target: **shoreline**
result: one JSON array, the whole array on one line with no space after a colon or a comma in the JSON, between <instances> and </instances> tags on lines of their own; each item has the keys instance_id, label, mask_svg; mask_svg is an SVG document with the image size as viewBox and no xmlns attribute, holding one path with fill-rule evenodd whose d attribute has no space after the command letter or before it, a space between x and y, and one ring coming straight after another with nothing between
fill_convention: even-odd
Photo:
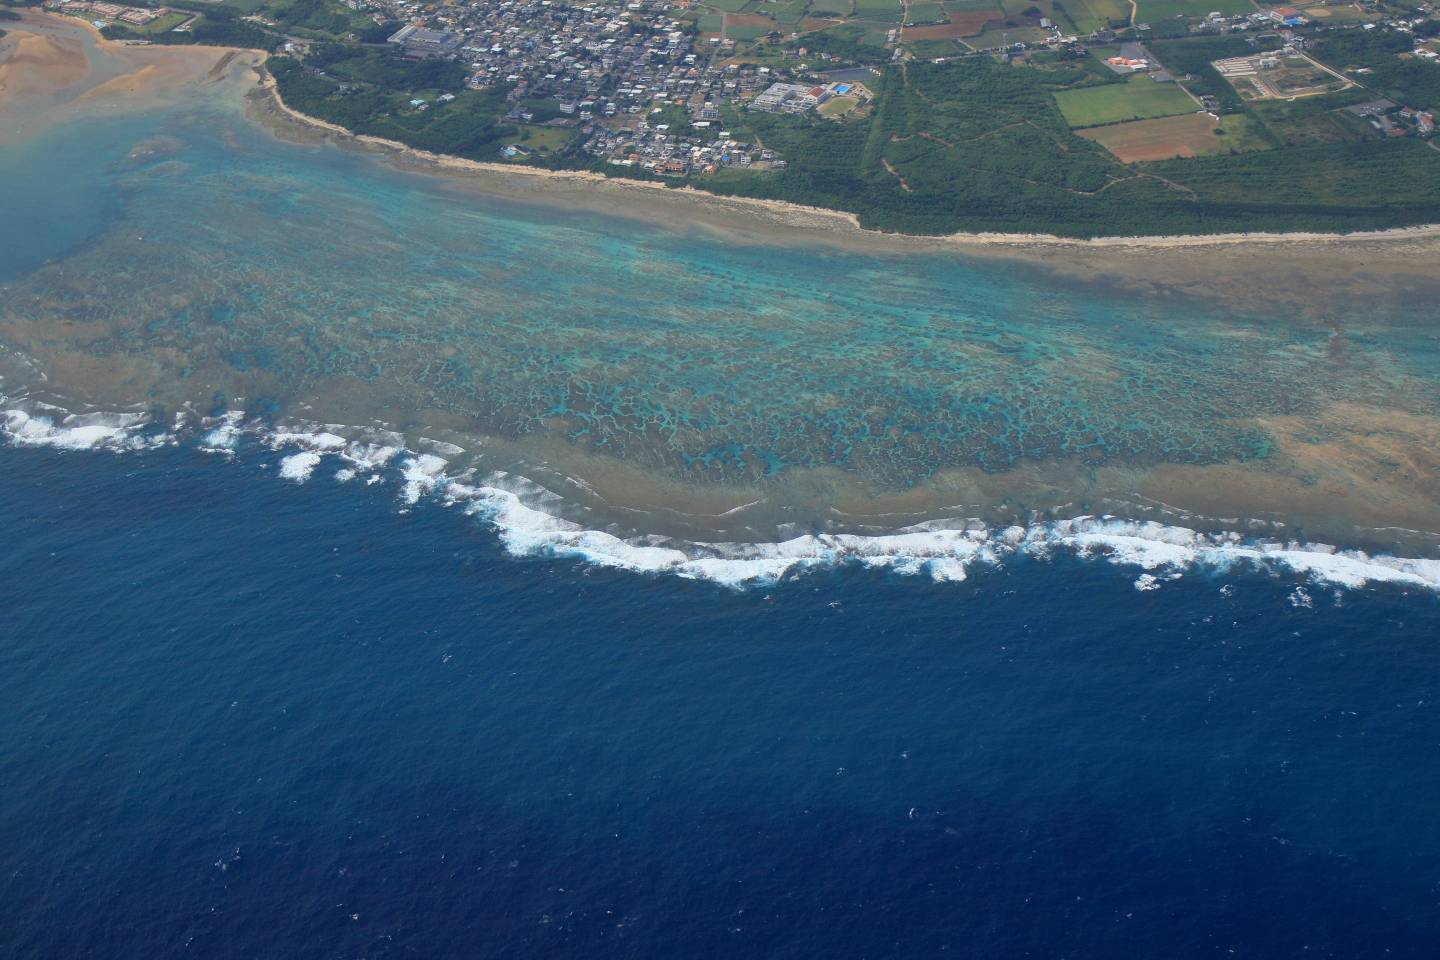
<instances>
[{"instance_id":1,"label":"shoreline","mask_svg":"<svg viewBox=\"0 0 1440 960\"><path fill-rule=\"evenodd\" d=\"M655 194L675 195L714 204L785 217L793 226L795 217L833 221L862 236L900 242L965 247L989 246L1088 249L1139 247L1161 249L1244 245L1412 240L1440 237L1440 223L1345 233L1321 233L1313 232L1156 235L1074 238L1048 234L962 232L940 235L897 233L864 227L856 214L845 211L767 199L716 194L691 185L676 186L579 170L553 170L525 165L473 160L422 150L394 140L356 133L339 125L303 113L286 104L276 82L263 61L255 66L262 86L274 107L287 117L303 125L331 133L352 141L447 169L496 174L512 174L560 182L609 184L618 189L643 189Z\"/></svg>"},{"instance_id":2,"label":"shoreline","mask_svg":"<svg viewBox=\"0 0 1440 960\"><path fill-rule=\"evenodd\" d=\"M1196 569L1225 569L1239 562L1263 571L1283 568L1324 586L1354 589L1385 582L1406 588L1440 591L1440 559L1394 545L1329 543L1281 524L1258 530L1255 523L1193 524L1194 517L1143 518L1082 510L1065 515L996 522L959 513L885 528L774 530L770 539L709 539L618 530L544 482L502 470L475 477L475 466L456 472L453 462L465 449L423 437L415 446L390 431L305 423L288 426L248 418L240 409L205 418L188 408L177 412L171 427L157 434L154 420L138 412L66 414L56 406L32 413L0 394L0 447L139 453L179 445L234 461L243 439L278 457L276 478L297 485L309 482L321 465L334 469L333 482L389 483L405 511L424 500L481 520L495 531L503 548L516 558L563 559L639 574L676 576L736 588L760 586L810 571L856 565L945 582L965 580L975 567L998 567L1017 557L1047 558L1057 550L1139 571L1134 587L1145 592Z\"/></svg>"},{"instance_id":3,"label":"shoreline","mask_svg":"<svg viewBox=\"0 0 1440 960\"><path fill-rule=\"evenodd\" d=\"M254 66L267 99L278 112L299 124L333 134L355 143L388 151L401 159L414 160L449 170L530 177L540 181L607 184L619 190L642 189L656 196L664 194L783 219L790 226L800 226L799 220L824 221L867 238L880 238L893 242L954 247L1051 248L1094 250L1121 248L1174 249L1182 248L1405 241L1440 237L1440 223L1341 233L1307 232L1272 232L1121 236L1078 238L1050 234L983 232L959 232L951 234L910 234L863 227L856 213L777 200L717 194L689 184L678 186L582 170L554 170L526 165L474 160L423 150L395 140L357 133L342 126L304 113L287 104L265 62L271 54L257 50L248 51L265 58Z\"/></svg>"},{"instance_id":4,"label":"shoreline","mask_svg":"<svg viewBox=\"0 0 1440 960\"><path fill-rule=\"evenodd\" d=\"M1023 523L1079 510L1104 510L1134 519L1163 518L1197 529L1265 526L1315 531L1317 540L1351 546L1423 538L1426 556L1436 551L1434 500L1419 481L1400 479L1371 488L1372 464L1409 461L1411 452L1437 449L1429 418L1405 424L1369 408L1343 415L1327 407L1314 417L1343 429L1323 443L1299 438L1309 424L1292 418L1261 425L1284 441L1275 470L1251 468L1240 463L1194 465L1116 461L1096 471L1065 459L993 474L949 461L916 486L891 487L829 464L794 469L764 486L707 483L701 491L685 477L590 452L545 436L497 437L462 412L447 417L422 406L406 427L466 449L485 449L485 461L549 488L603 522L654 534L751 541L753 531L890 529L946 516L955 510L997 524ZM196 85L217 84L234 137L252 137L255 122L278 144L304 144L308 154L354 144L368 149L346 166L370 167L374 173L423 173L450 192L505 199L516 193L533 206L619 208L612 212L670 229L678 225L726 230L728 218L758 243L775 244L781 239L850 246L856 236L880 238L863 246L898 263L911 252L943 243L956 252L938 270L984 251L961 238L926 238L866 231L847 214L609 178L596 171L556 171L447 157L358 134L288 107L266 67L264 52L241 48L177 46L171 55L97 37L98 50L123 55L128 70L152 61L185 61ZM1154 279L1154 261L1166 261L1206 287L1232 282L1236 271L1251 270L1254 248L1202 238L1177 238L1183 246L1205 245L1211 253L1166 252L1155 244L1077 241L1035 244L1028 257L1053 269L1080 264L1091 274L1080 283L1118 284L1095 267L1123 260L1133 275ZM1303 251L1308 262L1352 260L1347 271L1321 270L1352 290L1363 282L1390 283L1375 260L1401 260L1395 239L1417 230L1385 232L1392 244L1367 264L1354 257L1356 234ZM353 423L358 399L337 388L306 392L304 410L324 422ZM61 346L51 357L74 386L94 366L81 350ZM202 367L231 398L263 393L252 378ZM144 395L162 408L195 399L181 383L163 390L155 378ZM1018 260L1024 255L1014 236L988 247L995 256ZM143 372L121 367L111 382L128 391ZM587 188L598 180L646 190L627 194ZM1328 316L1306 317L1307 329L1333 333ZM659 191L694 202L694 206L642 199ZM1164 316L1157 293L1141 292L1148 311ZM1328 487L1301 483L1311 473L1334 479ZM1344 352L1344 327L1324 342ZM1266 285L1286 282L1264 263ZM109 408L98 393L84 391L90 402ZM1281 235L1288 256L1298 238ZM1433 251L1433 243L1413 243L1411 249ZM1198 269L1200 257L1221 268ZM1318 279L1306 269L1305 284ZM432 188L418 180L410 188Z\"/></svg>"},{"instance_id":5,"label":"shoreline","mask_svg":"<svg viewBox=\"0 0 1440 960\"><path fill-rule=\"evenodd\" d=\"M583 170L553 170L527 165L475 160L423 150L394 140L360 133L299 111L286 103L266 63L273 54L260 49L186 44L169 45L135 44L107 39L90 21L37 10L38 17L77 25L102 45L114 47L172 46L250 53L259 59L252 65L266 100L276 111L293 122L408 161L455 172L520 176L537 183L605 184L619 191L644 190L647 196L671 195L719 209L764 216L788 227L839 230L864 239L903 245L1002 252L1041 249L1072 251L1161 250L1263 246L1321 245L1399 242L1440 238L1440 223L1339 233L1305 231L1113 236L1079 238L1039 233L959 232L948 234L911 234L864 227L855 213L779 200L717 194L692 185L676 186Z\"/></svg>"}]
</instances>

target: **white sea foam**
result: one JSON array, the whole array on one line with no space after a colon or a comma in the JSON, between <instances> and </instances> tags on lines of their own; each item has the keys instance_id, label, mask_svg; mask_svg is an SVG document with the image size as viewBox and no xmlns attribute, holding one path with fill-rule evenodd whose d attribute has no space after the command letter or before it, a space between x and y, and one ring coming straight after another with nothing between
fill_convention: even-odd
<instances>
[{"instance_id":1,"label":"white sea foam","mask_svg":"<svg viewBox=\"0 0 1440 960\"><path fill-rule=\"evenodd\" d=\"M562 515L568 505L559 495L520 477L497 472L475 481L470 472L448 477L446 457L406 449L401 437L388 431L315 424L291 424L268 431L257 422L245 425L243 411L232 410L219 417L199 420L198 446L233 454L240 437L249 432L274 451L295 450L280 458L279 476L298 483L309 479L327 454L344 462L334 475L343 482L364 473L368 484L399 477L399 498L406 506L433 495L493 524L505 549L515 556L573 558L594 565L642 573L667 574L739 587L765 583L809 570L848 564L947 581L964 580L975 565L997 565L1013 555L1045 556L1058 550L1140 570L1135 589L1149 592L1193 567L1224 569L1237 564L1294 572L1321 586L1352 588L1378 582L1440 591L1440 560L1376 555L1316 543L1254 539L1237 532L1211 534L1156 522L1085 516L1033 525L992 528L974 521L936 521L877 535L816 533L771 542L711 543L638 536L590 527ZM136 413L71 414L38 401L0 412L0 437L18 446L42 446L65 450L138 450L173 442L173 434L145 433L146 417ZM1293 604L1303 607L1311 596L1302 586L1290 596ZM425 446L450 453L460 448L429 441Z\"/></svg>"},{"instance_id":2,"label":"white sea foam","mask_svg":"<svg viewBox=\"0 0 1440 960\"><path fill-rule=\"evenodd\" d=\"M0 413L0 434L17 446L46 447L68 450L104 449L119 450L143 449L161 445L168 441L168 435L158 434L148 436L139 432L146 422L145 415L136 413L106 413L35 415L20 409L7 409Z\"/></svg>"},{"instance_id":3,"label":"white sea foam","mask_svg":"<svg viewBox=\"0 0 1440 960\"><path fill-rule=\"evenodd\" d=\"M427 449L436 454L443 455L449 459L465 452L464 448L449 442L423 437L419 440Z\"/></svg>"},{"instance_id":4,"label":"white sea foam","mask_svg":"<svg viewBox=\"0 0 1440 960\"><path fill-rule=\"evenodd\" d=\"M957 528L928 523L883 535L813 534L770 543L701 543L622 537L568 520L544 509L545 501L559 499L498 473L481 485L447 484L446 499L493 523L505 548L514 555L572 557L601 566L709 580L734 586L769 582L791 573L849 563L909 575L925 574L937 581L963 581L972 565L996 565L1013 555L1045 556L1058 549L1143 571L1134 584L1138 590L1151 591L1196 566L1224 569L1239 563L1265 568L1285 568L1322 584L1352 588L1379 581L1440 591L1440 560L1369 555L1359 550L1340 550L1324 544L1246 540L1240 533L1205 534L1191 529L1152 522L1088 516L1025 527L988 528L972 523Z\"/></svg>"},{"instance_id":5,"label":"white sea foam","mask_svg":"<svg viewBox=\"0 0 1440 960\"><path fill-rule=\"evenodd\" d=\"M321 454L313 451L303 451L285 457L281 460L279 473L282 478L302 483L309 478L322 459Z\"/></svg>"},{"instance_id":6,"label":"white sea foam","mask_svg":"<svg viewBox=\"0 0 1440 960\"><path fill-rule=\"evenodd\" d=\"M349 463L354 473L367 472L380 468L389 462L403 450L400 446L357 440L348 443L340 453L341 457Z\"/></svg>"},{"instance_id":7,"label":"white sea foam","mask_svg":"<svg viewBox=\"0 0 1440 960\"><path fill-rule=\"evenodd\" d=\"M423 495L427 495L434 491L443 474L444 467L448 464L447 460L427 453L402 460L404 484L402 490L402 500L408 504L416 504Z\"/></svg>"},{"instance_id":8,"label":"white sea foam","mask_svg":"<svg viewBox=\"0 0 1440 960\"><path fill-rule=\"evenodd\" d=\"M236 446L243 431L241 426L244 416L244 410L230 410L221 416L202 420L202 428L207 431L202 435L200 443L201 449L211 452L232 453Z\"/></svg>"},{"instance_id":9,"label":"white sea foam","mask_svg":"<svg viewBox=\"0 0 1440 960\"><path fill-rule=\"evenodd\" d=\"M346 448L349 442L346 438L322 429L314 432L302 430L276 430L265 434L265 439L268 444L276 449L292 446L299 447L305 450L320 452L337 452Z\"/></svg>"}]
</instances>

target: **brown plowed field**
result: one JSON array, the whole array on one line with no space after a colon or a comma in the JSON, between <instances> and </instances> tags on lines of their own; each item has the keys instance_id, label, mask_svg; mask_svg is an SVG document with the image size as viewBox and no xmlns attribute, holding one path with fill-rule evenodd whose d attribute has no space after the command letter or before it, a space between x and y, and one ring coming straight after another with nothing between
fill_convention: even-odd
<instances>
[{"instance_id":1,"label":"brown plowed field","mask_svg":"<svg viewBox=\"0 0 1440 960\"><path fill-rule=\"evenodd\" d=\"M1080 135L1098 142L1124 163L1195 156L1218 152L1217 147L1225 143L1212 132L1219 122L1209 114L1190 114L1179 116L1135 121L1075 131Z\"/></svg>"},{"instance_id":2,"label":"brown plowed field","mask_svg":"<svg viewBox=\"0 0 1440 960\"><path fill-rule=\"evenodd\" d=\"M925 40L950 39L977 35L983 31L988 23L1001 21L1004 15L998 10L993 10L952 12L948 14L949 23L916 27L904 28L901 35L904 40Z\"/></svg>"}]
</instances>

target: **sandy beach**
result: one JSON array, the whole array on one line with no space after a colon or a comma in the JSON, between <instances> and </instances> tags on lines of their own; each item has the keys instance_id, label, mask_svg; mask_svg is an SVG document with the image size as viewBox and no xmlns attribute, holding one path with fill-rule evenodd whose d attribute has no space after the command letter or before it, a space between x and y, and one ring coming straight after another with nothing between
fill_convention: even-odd
<instances>
[{"instance_id":1,"label":"sandy beach","mask_svg":"<svg viewBox=\"0 0 1440 960\"><path fill-rule=\"evenodd\" d=\"M1304 234L1075 239L1021 235L906 236L865 229L850 214L633 180L436 155L348 131L285 105L259 51L115 43L77 19L29 14L0 45L0 69L14 84L16 51L24 44L24 70L63 88L63 97L26 120L19 99L49 105L45 95L8 92L0 110L23 120L0 133L22 139L47 124L166 104L183 112L187 97L211 96L227 129L225 156L273 150L302 165L310 154L356 152L340 169L383 164L421 177L382 177L383 185L433 199L438 216L467 207L567 226L567 215L592 213L642 224L586 224L634 239L634 289L695 282L693 265L663 276L661 248L715 236L714 251L746 245L794 256L798 275L822 266L829 251L855 252L865 287L925 270L956 285L933 301L936 314L966 314L964 277L980 258L1006 261L990 270L1039 280L994 320L998 330L1027 309L1044 313L1032 336L1041 342L1110 285L1136 294L1115 301L1146 316L1129 346L1102 317L1072 338L1076 367L1095 379L1095 398L1108 401L1113 357L1157 349L1223 325L1238 351L1273 336L1278 346L1214 392L1221 396L1255 374L1284 398L1300 379L1342 378L1371 385L1356 403L1309 406L1296 415L1284 402L1263 403L1264 419L1234 419L1234 431L1256 430L1277 438L1266 460L1195 465L1114 460L1096 468L1064 457L994 472L943 460L922 484L895 486L826 463L739 485L670 476L653 461L592 452L559 434L505 438L466 403L448 412L412 390L414 375L376 388L342 376L297 387L207 341L222 325L201 324L151 350L96 353L92 343L121 342L151 322L163 330L172 312L235 289L303 289L324 273L249 257L251 250L283 252L331 176L323 169L290 194L297 206L269 202L284 181L268 174L250 176L221 215L204 221L192 241L131 265L135 242L159 252L164 230L139 229L90 243L65 263L27 275L12 304L35 302L35 290L50 296L48 311L0 311L0 335L43 364L58 400L79 396L104 409L117 399L174 407L204 396L287 396L325 422L356 423L378 415L468 449L485 448L488 462L549 483L607 517L634 518L637 528L743 540L792 526L882 527L958 514L1025 523L1037 511L1101 510L1218 529L1241 517L1265 524L1300 521L1345 543L1373 537L1356 531L1406 527L1429 544L1438 529L1434 484L1436 434L1423 376L1374 347L1392 337L1425 348L1440 226L1339 235ZM485 298L535 262L533 255L493 264L477 252L467 281L415 288L404 303L431 298L469 312L455 331L469 338L475 318L494 308ZM346 217L356 203L319 211L372 245L363 251L403 288L407 272L397 265L426 238ZM781 287L776 328L834 321L830 296L851 278L840 272L828 287ZM366 287L319 329L340 350L368 346L362 333L350 339L344 319L362 316L387 293ZM406 306L385 321L425 345L422 369L449 361L454 346L427 339L431 328ZM711 359L725 353L725 340L705 341L711 320L678 307L673 335ZM330 302L370 279L347 271L344 254L317 244L343 282L316 285L316 302ZM235 237L250 238L233 251L239 273L220 284L209 264L183 267L197 251L223 251ZM304 336L268 343L278 326L310 313L277 313L244 334L278 351L305 352ZM781 347L734 360L792 374L801 367ZM877 364L901 364L924 324L888 340ZM175 178L157 197L187 189L184 158L134 175ZM864 297L851 315L862 334L891 303ZM473 235L459 226L434 258L463 258ZM795 408L803 414L836 400L841 384L824 384ZM603 298L617 273L605 266L576 299ZM169 148L151 133L131 150L136 158ZM111 317L112 301L120 285L135 285L126 309ZM985 373L1009 364L1009 354L988 354L975 365ZM592 333L558 350L568 358L594 348ZM204 209L207 192L196 189L180 220ZM1189 394L1178 389L1152 401L1160 409ZM932 389L942 372L916 377L916 389ZM1287 362L1289 381L1265 369L1278 359ZM740 297L725 308L739 315L755 304ZM492 370L478 376L489 396L497 387ZM548 332L539 329L520 349L543 345ZM606 377L625 366L609 360L596 368ZM111 334L84 332L97 316ZM641 293L614 312L638 311ZM74 336L55 317L77 317ZM90 75L73 80L77 56ZM480 369L489 345L469 359ZM968 346L946 340L942 354ZM850 343L841 329L827 342ZM863 355L863 336L847 357Z\"/></svg>"},{"instance_id":2,"label":"sandy beach","mask_svg":"<svg viewBox=\"0 0 1440 960\"><path fill-rule=\"evenodd\" d=\"M728 242L832 247L874 255L926 253L1000 259L1033 266L1073 282L1110 284L1155 296L1181 295L1226 302L1282 304L1302 314L1325 319L1333 308L1440 293L1440 280L1429 265L1440 250L1440 224L1339 234L1310 232L1078 238L1039 234L957 233L943 236L903 234L864 228L854 214L781 201L718 195L696 188L574 170L550 170L526 165L477 161L418 150L393 140L357 134L286 105L263 62L257 60L258 90L254 115L281 135L294 136L299 130L344 146L375 152L399 168L454 178L459 188L480 194L631 219L667 229L707 231L724 237Z\"/></svg>"},{"instance_id":3,"label":"sandy beach","mask_svg":"<svg viewBox=\"0 0 1440 960\"><path fill-rule=\"evenodd\" d=\"M784 201L720 195L689 185L675 186L661 182L607 176L593 171L551 170L527 165L477 161L424 151L393 140L354 133L345 128L297 111L284 102L276 82L260 65L261 84L277 111L297 122L359 144L371 146L422 164L453 170L534 178L560 183L602 184L617 190L639 190L764 214L788 226L838 228L850 230L868 237L933 246L940 245L970 248L991 246L1087 249L1136 248L1165 249L1273 244L1308 244L1407 241L1440 237L1440 224L1347 233L1240 233L1191 235L1119 236L1084 239L1032 233L959 232L946 235L924 235L887 232L864 227L856 214Z\"/></svg>"},{"instance_id":4,"label":"sandy beach","mask_svg":"<svg viewBox=\"0 0 1440 960\"><path fill-rule=\"evenodd\" d=\"M553 170L527 165L473 160L421 150L393 140L361 134L296 110L285 102L272 75L258 64L259 82L275 111L302 125L327 132L347 142L376 148L415 164L471 173L499 174L563 184L596 184L615 190L678 197L719 207L756 213L789 227L843 229L874 239L927 246L1026 248L1062 248L1088 250L1116 248L1186 249L1236 246L1424 241L1440 236L1440 224L1344 233L1301 232L1115 236L1084 239L1037 233L961 232L945 235L904 234L865 228L854 213L775 200L719 195L691 185L677 185L576 170ZM264 57L263 51L250 51Z\"/></svg>"},{"instance_id":5,"label":"sandy beach","mask_svg":"<svg viewBox=\"0 0 1440 960\"><path fill-rule=\"evenodd\" d=\"M686 210L698 210L711 217L746 214L769 227L849 237L871 250L878 244L896 249L953 249L969 253L1146 251L1221 251L1232 248L1282 247L1318 251L1339 245L1345 248L1403 245L1435 240L1440 234L1440 224L1338 234L1309 232L1115 236L1084 239L1033 233L962 232L946 235L913 235L866 229L853 213L774 200L718 195L693 186L608 176L593 171L551 170L527 165L478 161L420 150L396 141L357 133L294 109L285 102L272 75L265 69L266 51L233 48L133 45L108 40L88 21L58 15L27 12L25 17L58 27L71 26L90 33L101 50L122 51L142 59L182 50L204 50L254 56L253 65L269 112L347 144L373 149L408 167L482 176L491 184L501 177L518 181L519 191L533 195L535 185L546 185L546 189L583 187L587 193L607 192L621 209L639 199L647 201L662 197ZM21 33L12 43L15 48L0 65L0 96L20 82L52 87L76 83L83 74L83 60L77 64L76 51L53 38ZM105 93L132 92L164 81L142 66L145 75L139 83L132 77L109 85ZM25 20L13 25L23 31Z\"/></svg>"}]
</instances>

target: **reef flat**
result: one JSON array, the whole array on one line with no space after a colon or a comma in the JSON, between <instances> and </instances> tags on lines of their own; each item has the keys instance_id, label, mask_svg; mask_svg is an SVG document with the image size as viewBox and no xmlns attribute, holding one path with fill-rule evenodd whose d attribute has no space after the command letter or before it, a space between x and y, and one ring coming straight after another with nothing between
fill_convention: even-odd
<instances>
[{"instance_id":1,"label":"reef flat","mask_svg":"<svg viewBox=\"0 0 1440 960\"><path fill-rule=\"evenodd\" d=\"M27 409L139 410L167 424L178 410L211 417L236 409L281 431L291 422L381 430L447 444L455 472L519 474L563 494L566 509L617 532L755 542L811 531L871 533L949 517L997 524L1100 514L1427 554L1440 538L1440 336L1433 307L1440 283L1424 266L1438 242L1424 232L1358 240L1150 245L1006 245L886 237L761 207L651 189L443 167L292 124L267 104L258 53L112 45L67 22L29 16L0 45L8 87L0 99L0 200L9 215L0 226L0 391Z\"/></svg>"}]
</instances>

